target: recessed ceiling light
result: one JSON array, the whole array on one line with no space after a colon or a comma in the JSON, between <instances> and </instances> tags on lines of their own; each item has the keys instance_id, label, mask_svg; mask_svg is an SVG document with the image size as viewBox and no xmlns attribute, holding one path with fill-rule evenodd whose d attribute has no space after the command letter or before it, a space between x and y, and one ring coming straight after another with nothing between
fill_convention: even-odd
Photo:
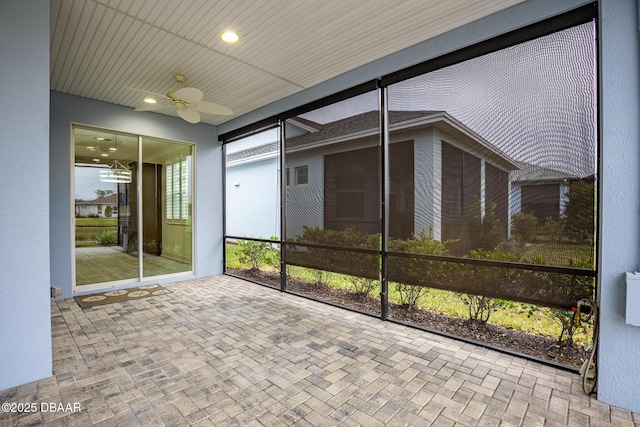
<instances>
[{"instance_id":1,"label":"recessed ceiling light","mask_svg":"<svg viewBox=\"0 0 640 427\"><path fill-rule=\"evenodd\" d=\"M222 40L228 43L234 43L238 41L239 37L235 32L231 31L225 31L220 36Z\"/></svg>"},{"instance_id":2,"label":"recessed ceiling light","mask_svg":"<svg viewBox=\"0 0 640 427\"><path fill-rule=\"evenodd\" d=\"M117 151L117 148L113 147L111 147L110 146L109 151L113 152Z\"/></svg>"},{"instance_id":3,"label":"recessed ceiling light","mask_svg":"<svg viewBox=\"0 0 640 427\"><path fill-rule=\"evenodd\" d=\"M96 137L95 139L98 141L103 141L106 139L103 137Z\"/></svg>"},{"instance_id":4,"label":"recessed ceiling light","mask_svg":"<svg viewBox=\"0 0 640 427\"><path fill-rule=\"evenodd\" d=\"M101 156L104 157L108 157L108 154L104 153L102 153Z\"/></svg>"},{"instance_id":5,"label":"recessed ceiling light","mask_svg":"<svg viewBox=\"0 0 640 427\"><path fill-rule=\"evenodd\" d=\"M145 103L154 104L157 102L154 98L150 97L145 97L144 100Z\"/></svg>"}]
</instances>

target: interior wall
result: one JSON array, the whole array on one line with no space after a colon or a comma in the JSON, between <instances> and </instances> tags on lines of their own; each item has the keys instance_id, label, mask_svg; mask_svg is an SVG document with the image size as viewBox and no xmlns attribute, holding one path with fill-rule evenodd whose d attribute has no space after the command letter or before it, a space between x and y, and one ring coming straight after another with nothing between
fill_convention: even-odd
<instances>
[{"instance_id":1,"label":"interior wall","mask_svg":"<svg viewBox=\"0 0 640 427\"><path fill-rule=\"evenodd\" d=\"M2 136L3 165L0 169L0 204L4 212L0 228L0 390L47 377L52 376L51 319L49 292L49 186L48 182L49 154L48 146L49 128L49 3L36 0L0 1L0 75L4 76L0 82L0 128Z\"/></svg>"},{"instance_id":2,"label":"interior wall","mask_svg":"<svg viewBox=\"0 0 640 427\"><path fill-rule=\"evenodd\" d=\"M640 268L640 197L640 169L637 164L640 159L639 89L640 75L638 29L638 0L601 0L599 25L600 33L601 161L600 221L599 240L601 249L599 254L601 321L601 344L599 354L599 399L640 413L640 327L626 325L624 320L626 291L623 272ZM218 126L218 132L222 134L381 76L527 25L592 2L581 0L528 0L528 1L350 71L330 80Z\"/></svg>"},{"instance_id":3,"label":"interior wall","mask_svg":"<svg viewBox=\"0 0 640 427\"><path fill-rule=\"evenodd\" d=\"M215 127L207 124L190 124L179 118L148 112L136 112L129 108L51 91L50 151L51 161L50 179L51 263L51 284L63 288L63 298L72 297L72 266L74 262L72 255L72 218L73 200L70 190L73 176L71 138L71 123L102 127L119 131L154 137L195 143L195 206L194 223L195 251L194 268L196 277L204 277L222 273L222 183L222 148L218 141ZM185 280L181 278L172 280Z\"/></svg>"}]
</instances>

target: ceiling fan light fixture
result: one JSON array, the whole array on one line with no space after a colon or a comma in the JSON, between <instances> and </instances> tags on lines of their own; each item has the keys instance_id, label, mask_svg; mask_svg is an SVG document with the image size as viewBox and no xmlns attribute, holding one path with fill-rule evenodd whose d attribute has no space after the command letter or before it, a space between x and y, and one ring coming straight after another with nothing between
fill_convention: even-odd
<instances>
[{"instance_id":1,"label":"ceiling fan light fixture","mask_svg":"<svg viewBox=\"0 0 640 427\"><path fill-rule=\"evenodd\" d=\"M99 171L99 179L101 182L118 183L132 183L132 171L122 164L116 159L113 164L108 168L103 169Z\"/></svg>"},{"instance_id":2,"label":"ceiling fan light fixture","mask_svg":"<svg viewBox=\"0 0 640 427\"><path fill-rule=\"evenodd\" d=\"M228 43L234 43L238 41L239 37L235 32L231 31L224 31L220 36L220 38L224 41Z\"/></svg>"}]
</instances>

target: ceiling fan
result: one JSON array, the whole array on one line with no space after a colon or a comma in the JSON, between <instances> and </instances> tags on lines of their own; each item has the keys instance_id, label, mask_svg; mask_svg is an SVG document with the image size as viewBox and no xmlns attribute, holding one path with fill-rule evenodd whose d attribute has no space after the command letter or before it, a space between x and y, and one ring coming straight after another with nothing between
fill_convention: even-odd
<instances>
[{"instance_id":1,"label":"ceiling fan","mask_svg":"<svg viewBox=\"0 0 640 427\"><path fill-rule=\"evenodd\" d=\"M224 106L206 101L202 101L203 95L202 91L193 87L182 87L182 84L187 80L185 76L177 73L174 77L178 84L178 89L172 90L165 95L133 88L129 89L148 95L145 99L146 104L136 108L135 111L152 111L162 109L168 107L175 107L177 113L181 118L190 123L198 123L201 119L200 112L215 115L231 115L232 111Z\"/></svg>"}]
</instances>

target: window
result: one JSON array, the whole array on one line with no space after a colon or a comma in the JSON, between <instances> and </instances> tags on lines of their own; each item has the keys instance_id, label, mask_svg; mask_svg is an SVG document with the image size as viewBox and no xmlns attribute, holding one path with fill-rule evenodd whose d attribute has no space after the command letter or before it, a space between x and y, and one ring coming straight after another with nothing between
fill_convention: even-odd
<instances>
[{"instance_id":1,"label":"window","mask_svg":"<svg viewBox=\"0 0 640 427\"><path fill-rule=\"evenodd\" d=\"M375 231L375 225L379 219L377 207L379 203L379 194L378 147L372 147L327 155L324 158L324 184L325 192L324 196L325 228L340 230L350 227L363 231Z\"/></svg>"},{"instance_id":2,"label":"window","mask_svg":"<svg viewBox=\"0 0 640 427\"><path fill-rule=\"evenodd\" d=\"M450 240L455 241L448 246L453 254L461 255L470 249L467 223L474 213L475 208L480 208L481 186L481 162L479 158L446 142L442 141L442 176L441 180L442 198L442 208L441 212L442 218L442 241Z\"/></svg>"},{"instance_id":3,"label":"window","mask_svg":"<svg viewBox=\"0 0 640 427\"><path fill-rule=\"evenodd\" d=\"M325 215L328 220L343 220L363 221L365 217L365 190L370 188L373 194L368 196L376 199L377 189L377 152L375 148L369 148L362 150L350 151L343 153L329 155L325 157ZM375 184L371 186L365 185L365 179L368 171ZM377 206L374 204L374 221L377 216ZM329 223L327 228L343 228Z\"/></svg>"},{"instance_id":4,"label":"window","mask_svg":"<svg viewBox=\"0 0 640 427\"><path fill-rule=\"evenodd\" d=\"M560 189L559 184L541 184L537 185L523 185L521 189L521 195L522 211L526 213L530 213L534 215L538 218L540 224L544 224L547 218L558 219L560 212ZM593 215L592 208L587 213Z\"/></svg>"},{"instance_id":5,"label":"window","mask_svg":"<svg viewBox=\"0 0 640 427\"><path fill-rule=\"evenodd\" d=\"M309 182L309 178L308 165L297 167L295 168L295 172L296 184L299 185L308 184Z\"/></svg>"},{"instance_id":6,"label":"window","mask_svg":"<svg viewBox=\"0 0 640 427\"><path fill-rule=\"evenodd\" d=\"M182 221L186 220L190 217L189 182L189 171L190 157L186 157L174 163L170 163L166 165L166 219L169 221Z\"/></svg>"},{"instance_id":7,"label":"window","mask_svg":"<svg viewBox=\"0 0 640 427\"><path fill-rule=\"evenodd\" d=\"M486 163L485 170L485 204L488 210L491 206L495 207L495 216L500 222L500 226L505 228L505 232L509 221L509 214L508 210L509 200L509 178L508 172L504 171L493 165Z\"/></svg>"}]
</instances>

